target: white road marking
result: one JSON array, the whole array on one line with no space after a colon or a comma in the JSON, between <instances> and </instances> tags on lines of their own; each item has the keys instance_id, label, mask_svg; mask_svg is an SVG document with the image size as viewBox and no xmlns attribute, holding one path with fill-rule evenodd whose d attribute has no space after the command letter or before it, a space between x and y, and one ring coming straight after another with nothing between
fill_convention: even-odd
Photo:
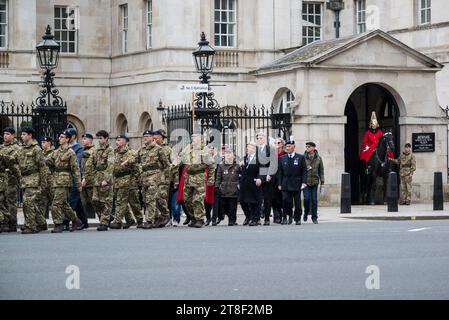
<instances>
[{"instance_id":1,"label":"white road marking","mask_svg":"<svg viewBox=\"0 0 449 320\"><path fill-rule=\"evenodd\" d=\"M407 231L413 232L424 231L422 230L432 229L429 227L425 227L423 228L411 229Z\"/></svg>"}]
</instances>

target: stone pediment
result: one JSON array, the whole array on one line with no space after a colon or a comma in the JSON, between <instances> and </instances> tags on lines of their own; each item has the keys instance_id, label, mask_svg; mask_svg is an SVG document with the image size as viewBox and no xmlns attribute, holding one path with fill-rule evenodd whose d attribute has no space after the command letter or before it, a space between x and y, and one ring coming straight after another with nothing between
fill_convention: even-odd
<instances>
[{"instance_id":1,"label":"stone pediment","mask_svg":"<svg viewBox=\"0 0 449 320\"><path fill-rule=\"evenodd\" d=\"M277 71L285 69L292 69L304 67L325 67L354 68L401 69L435 69L436 72L441 69L443 65L416 50L411 48L388 34L380 30L372 31L343 38L320 41L315 42L297 49L278 59L257 69L255 73L264 72Z\"/></svg>"}]
</instances>

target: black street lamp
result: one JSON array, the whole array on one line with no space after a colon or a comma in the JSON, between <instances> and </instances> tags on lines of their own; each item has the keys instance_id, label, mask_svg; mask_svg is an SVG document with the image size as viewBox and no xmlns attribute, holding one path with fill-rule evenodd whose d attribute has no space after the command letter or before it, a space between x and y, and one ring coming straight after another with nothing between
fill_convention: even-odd
<instances>
[{"instance_id":1,"label":"black street lamp","mask_svg":"<svg viewBox=\"0 0 449 320\"><path fill-rule=\"evenodd\" d=\"M218 118L220 113L219 105L216 99L214 99L214 93L209 90L209 81L210 77L209 75L213 69L213 62L215 51L209 44L209 43L206 39L206 35L202 31L200 42L198 42L199 47L192 53L194 60L196 69L198 73L201 73L200 79L202 84L207 84L208 88L208 92L199 92L194 95L196 96L192 110L192 120L197 119L201 121L201 127L216 127L219 122Z\"/></svg>"},{"instance_id":2,"label":"black street lamp","mask_svg":"<svg viewBox=\"0 0 449 320\"><path fill-rule=\"evenodd\" d=\"M59 58L60 46L54 39L54 37L51 33L51 27L48 25L42 41L36 46L37 54L40 67L43 71L43 83L41 84L42 90L40 90L39 95L36 99L35 117L33 119L33 124L38 134L38 141L45 136L53 137L55 142L59 132L67 128L66 104L59 95L59 90L55 89L54 78L55 74L52 70L57 67Z\"/></svg>"},{"instance_id":3,"label":"black street lamp","mask_svg":"<svg viewBox=\"0 0 449 320\"><path fill-rule=\"evenodd\" d=\"M339 20L340 11L344 9L344 4L343 0L329 0L329 2L327 4L327 9L334 11L335 15L334 28L335 26L336 32L336 38L339 38L340 18Z\"/></svg>"},{"instance_id":4,"label":"black street lamp","mask_svg":"<svg viewBox=\"0 0 449 320\"><path fill-rule=\"evenodd\" d=\"M194 57L195 65L197 72L202 74L200 77L202 84L208 84L209 77L208 74L212 72L213 66L213 62L215 51L212 47L209 46L209 42L206 39L204 32L201 32L201 39L199 43L198 42L199 47L192 53Z\"/></svg>"}]
</instances>

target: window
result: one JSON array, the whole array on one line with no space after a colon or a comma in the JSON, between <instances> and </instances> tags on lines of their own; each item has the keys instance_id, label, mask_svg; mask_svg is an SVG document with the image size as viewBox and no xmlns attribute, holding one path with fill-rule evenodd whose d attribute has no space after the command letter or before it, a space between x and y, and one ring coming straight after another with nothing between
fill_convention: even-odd
<instances>
[{"instance_id":1,"label":"window","mask_svg":"<svg viewBox=\"0 0 449 320\"><path fill-rule=\"evenodd\" d=\"M236 0L215 0L214 21L214 43L216 46L229 47L234 47L236 42L235 40L236 36Z\"/></svg>"},{"instance_id":2,"label":"window","mask_svg":"<svg viewBox=\"0 0 449 320\"><path fill-rule=\"evenodd\" d=\"M419 25L428 24L431 22L431 0L418 0L419 2L419 7L418 5L419 11L418 9Z\"/></svg>"},{"instance_id":3,"label":"window","mask_svg":"<svg viewBox=\"0 0 449 320\"><path fill-rule=\"evenodd\" d=\"M152 46L152 0L147 0L147 15L146 13L147 19L147 48L151 48Z\"/></svg>"},{"instance_id":4,"label":"window","mask_svg":"<svg viewBox=\"0 0 449 320\"><path fill-rule=\"evenodd\" d=\"M303 45L306 45L315 41L321 40L322 26L322 4L320 3L307 2L303 2L302 11L302 31Z\"/></svg>"},{"instance_id":5,"label":"window","mask_svg":"<svg viewBox=\"0 0 449 320\"><path fill-rule=\"evenodd\" d=\"M54 9L54 23L55 41L58 42L61 48L60 51L62 53L76 53L76 22L76 8L72 7L66 7L56 6Z\"/></svg>"},{"instance_id":6,"label":"window","mask_svg":"<svg viewBox=\"0 0 449 320\"><path fill-rule=\"evenodd\" d=\"M7 0L0 0L0 48L6 48L8 45L8 4Z\"/></svg>"},{"instance_id":7,"label":"window","mask_svg":"<svg viewBox=\"0 0 449 320\"><path fill-rule=\"evenodd\" d=\"M366 31L366 0L356 0L356 19L357 33L362 33Z\"/></svg>"},{"instance_id":8,"label":"window","mask_svg":"<svg viewBox=\"0 0 449 320\"><path fill-rule=\"evenodd\" d=\"M282 96L280 100L279 107L279 113L290 113L292 108L291 107L295 99L294 95L293 94L290 90L287 90Z\"/></svg>"},{"instance_id":9,"label":"window","mask_svg":"<svg viewBox=\"0 0 449 320\"><path fill-rule=\"evenodd\" d=\"M129 5L125 4L120 6L120 12L121 20L120 18L121 30L121 35L122 49L122 53L126 53L128 48L128 6Z\"/></svg>"}]
</instances>

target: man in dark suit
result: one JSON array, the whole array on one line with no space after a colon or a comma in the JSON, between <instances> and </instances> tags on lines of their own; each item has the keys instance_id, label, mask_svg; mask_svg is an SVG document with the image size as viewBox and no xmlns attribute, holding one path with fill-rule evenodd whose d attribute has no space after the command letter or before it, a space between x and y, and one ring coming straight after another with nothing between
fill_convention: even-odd
<instances>
[{"instance_id":1,"label":"man in dark suit","mask_svg":"<svg viewBox=\"0 0 449 320\"><path fill-rule=\"evenodd\" d=\"M261 180L262 184L261 186L263 198L263 211L260 216L264 218L264 225L270 225L270 215L271 211L274 185L274 178L278 166L276 161L278 161L276 152L273 146L268 143L267 136L264 132L260 132L256 134L257 142L257 161L260 167L260 174L258 178Z\"/></svg>"},{"instance_id":2,"label":"man in dark suit","mask_svg":"<svg viewBox=\"0 0 449 320\"><path fill-rule=\"evenodd\" d=\"M286 154L279 159L278 174L278 188L282 191L283 207L283 219L281 224L287 224L287 214L289 217L288 224L292 224L292 213L293 201L295 206L294 213L294 219L297 225L301 225L301 216L302 212L301 203L301 191L306 187L307 177L307 169L304 156L295 152L295 145L294 141L287 141L285 147Z\"/></svg>"},{"instance_id":3,"label":"man in dark suit","mask_svg":"<svg viewBox=\"0 0 449 320\"><path fill-rule=\"evenodd\" d=\"M259 165L256 156L256 145L248 142L247 147L247 152L241 164L241 174L239 182L239 186L240 202L246 218L244 224L244 225L255 226L259 225L260 211L259 202L260 204L260 187L262 182L259 178Z\"/></svg>"}]
</instances>

